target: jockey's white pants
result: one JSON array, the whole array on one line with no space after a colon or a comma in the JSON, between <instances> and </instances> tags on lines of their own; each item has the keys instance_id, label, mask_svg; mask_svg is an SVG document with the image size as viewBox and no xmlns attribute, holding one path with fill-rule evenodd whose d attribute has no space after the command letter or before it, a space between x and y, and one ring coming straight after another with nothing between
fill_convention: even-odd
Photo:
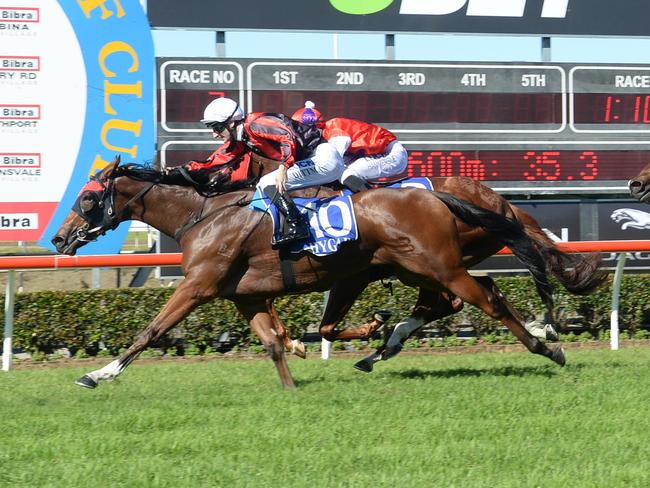
<instances>
[{"instance_id":1,"label":"jockey's white pants","mask_svg":"<svg viewBox=\"0 0 650 488\"><path fill-rule=\"evenodd\" d=\"M385 177L397 176L405 171L408 163L408 153L399 141L394 141L389 144L385 153L381 154L353 159L346 167L341 176L340 181L343 182L348 176L353 175L364 180L370 181Z\"/></svg>"},{"instance_id":2,"label":"jockey's white pants","mask_svg":"<svg viewBox=\"0 0 650 488\"><path fill-rule=\"evenodd\" d=\"M287 170L287 180L286 185L287 191L330 183L339 179L344 169L345 169L343 160L333 146L328 143L321 143L315 150L313 156L308 159L298 161ZM278 169L263 176L258 182L258 186L263 193L266 188L275 186L276 177Z\"/></svg>"}]
</instances>

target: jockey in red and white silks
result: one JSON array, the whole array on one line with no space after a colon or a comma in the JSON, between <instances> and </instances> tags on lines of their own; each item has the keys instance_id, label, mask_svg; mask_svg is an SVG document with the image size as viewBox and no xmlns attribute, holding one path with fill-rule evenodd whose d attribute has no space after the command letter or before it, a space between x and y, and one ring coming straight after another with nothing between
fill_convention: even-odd
<instances>
[{"instance_id":1,"label":"jockey in red and white silks","mask_svg":"<svg viewBox=\"0 0 650 488\"><path fill-rule=\"evenodd\" d=\"M338 154L346 167L338 180L353 191L360 191L370 186L365 182L399 175L405 171L408 163L408 153L392 133L383 127L357 120L337 117L323 122L321 113L315 108L314 102L308 101L305 106L294 113L292 118L305 124L314 124L323 132L323 139L336 148Z\"/></svg>"},{"instance_id":2,"label":"jockey in red and white silks","mask_svg":"<svg viewBox=\"0 0 650 488\"><path fill-rule=\"evenodd\" d=\"M319 125L323 131L323 138L334 147L344 160L346 167L341 176L339 181L354 191L353 180L373 181L381 178L397 176L405 171L408 163L408 154L406 150L391 132L382 127L353 119L341 118L333 118Z\"/></svg>"}]
</instances>

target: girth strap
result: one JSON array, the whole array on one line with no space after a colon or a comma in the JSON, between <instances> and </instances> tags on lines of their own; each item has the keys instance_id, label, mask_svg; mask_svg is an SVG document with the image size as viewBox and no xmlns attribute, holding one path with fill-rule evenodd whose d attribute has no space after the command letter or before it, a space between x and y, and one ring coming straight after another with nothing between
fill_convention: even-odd
<instances>
[{"instance_id":1,"label":"girth strap","mask_svg":"<svg viewBox=\"0 0 650 488\"><path fill-rule=\"evenodd\" d=\"M280 267L283 283L284 288L286 292L291 292L296 290L296 279L293 267L293 262L290 257L290 253L285 249L281 249L279 252L280 262Z\"/></svg>"}]
</instances>

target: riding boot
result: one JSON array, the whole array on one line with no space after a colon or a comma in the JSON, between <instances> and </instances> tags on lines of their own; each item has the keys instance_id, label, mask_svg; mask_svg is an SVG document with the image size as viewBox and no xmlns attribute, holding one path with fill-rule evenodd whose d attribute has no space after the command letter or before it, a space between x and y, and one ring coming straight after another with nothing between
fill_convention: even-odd
<instances>
[{"instance_id":1,"label":"riding boot","mask_svg":"<svg viewBox=\"0 0 650 488\"><path fill-rule=\"evenodd\" d=\"M356 193L373 188L368 182L357 176L353 175L348 175L342 182L343 186L344 185L354 193Z\"/></svg>"},{"instance_id":2,"label":"riding boot","mask_svg":"<svg viewBox=\"0 0 650 488\"><path fill-rule=\"evenodd\" d=\"M274 235L272 241L272 247L276 249L283 245L309 238L310 234L307 224L302 214L300 213L295 204L287 194L283 194L278 192L274 200L277 208L284 218L283 225L280 226L282 235L278 238Z\"/></svg>"}]
</instances>

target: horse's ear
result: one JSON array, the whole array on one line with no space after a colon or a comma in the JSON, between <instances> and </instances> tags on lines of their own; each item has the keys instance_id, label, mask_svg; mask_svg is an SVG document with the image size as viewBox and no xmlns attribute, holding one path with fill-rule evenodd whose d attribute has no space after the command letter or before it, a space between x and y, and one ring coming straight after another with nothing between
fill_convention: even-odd
<instances>
[{"instance_id":1,"label":"horse's ear","mask_svg":"<svg viewBox=\"0 0 650 488\"><path fill-rule=\"evenodd\" d=\"M110 177L119 165L121 161L121 157L118 155L116 155L113 161L106 166L103 170L101 174L102 178L106 179Z\"/></svg>"},{"instance_id":2,"label":"horse's ear","mask_svg":"<svg viewBox=\"0 0 650 488\"><path fill-rule=\"evenodd\" d=\"M118 153L118 155L116 155L113 162L116 162L118 166L121 162L121 157Z\"/></svg>"}]
</instances>

